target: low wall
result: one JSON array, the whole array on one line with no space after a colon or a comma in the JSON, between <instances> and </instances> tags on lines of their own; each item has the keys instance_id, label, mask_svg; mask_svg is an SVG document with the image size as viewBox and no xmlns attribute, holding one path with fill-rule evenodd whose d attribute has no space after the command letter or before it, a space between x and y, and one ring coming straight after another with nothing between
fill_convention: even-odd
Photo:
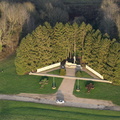
<instances>
[{"instance_id":1,"label":"low wall","mask_svg":"<svg viewBox=\"0 0 120 120\"><path fill-rule=\"evenodd\" d=\"M68 62L66 62L65 67L74 68L76 68L76 70L81 70L82 69L81 65L78 65L74 63Z\"/></svg>"},{"instance_id":2,"label":"low wall","mask_svg":"<svg viewBox=\"0 0 120 120\"><path fill-rule=\"evenodd\" d=\"M102 79L104 79L103 76L96 71L91 68L90 67L86 65L86 69L90 71L97 76Z\"/></svg>"},{"instance_id":3,"label":"low wall","mask_svg":"<svg viewBox=\"0 0 120 120\"><path fill-rule=\"evenodd\" d=\"M37 72L40 72L48 70L56 67L60 66L60 62L58 63L56 63L42 68L38 69L37 68Z\"/></svg>"}]
</instances>

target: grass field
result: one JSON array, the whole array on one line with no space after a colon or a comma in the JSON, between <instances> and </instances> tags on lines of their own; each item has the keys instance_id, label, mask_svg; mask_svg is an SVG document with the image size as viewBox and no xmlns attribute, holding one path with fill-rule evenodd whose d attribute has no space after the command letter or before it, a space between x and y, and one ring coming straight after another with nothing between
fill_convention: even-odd
<instances>
[{"instance_id":1,"label":"grass field","mask_svg":"<svg viewBox=\"0 0 120 120\"><path fill-rule=\"evenodd\" d=\"M120 105L120 86L115 86L111 84L105 83L93 82L95 88L90 91L90 93L88 93L86 88L85 87L87 83L88 85L89 81L84 81L80 80L80 92L76 92L76 83L75 85L73 94L78 97L87 98L95 99L110 100L115 104ZM77 81L76 82L77 84Z\"/></svg>"},{"instance_id":2,"label":"grass field","mask_svg":"<svg viewBox=\"0 0 120 120\"><path fill-rule=\"evenodd\" d=\"M48 77L49 83L50 84L44 85L46 86L42 89L40 89L39 81L45 77L37 76L30 76L28 75L20 76L16 74L14 63L14 56L13 56L8 59L4 61L1 61L0 64L0 94L10 94L27 93L34 93L47 94L54 93L58 90L57 89L53 90L52 88L51 90L52 83L52 79L54 78ZM56 83L57 87L58 88L62 81L62 79L60 78L55 78ZM2 71L3 69L3 73Z\"/></svg>"},{"instance_id":3,"label":"grass field","mask_svg":"<svg viewBox=\"0 0 120 120\"><path fill-rule=\"evenodd\" d=\"M89 78L94 78L91 76L87 73L83 71L80 71L78 75L78 77L82 77Z\"/></svg>"},{"instance_id":4,"label":"grass field","mask_svg":"<svg viewBox=\"0 0 120 120\"><path fill-rule=\"evenodd\" d=\"M47 73L50 74L60 75L60 69L55 70Z\"/></svg>"},{"instance_id":5,"label":"grass field","mask_svg":"<svg viewBox=\"0 0 120 120\"><path fill-rule=\"evenodd\" d=\"M120 112L116 111L98 110L94 110L88 109L65 107L55 106L40 104L34 103L30 103L14 101L0 101L0 119L3 120L120 120Z\"/></svg>"}]
</instances>

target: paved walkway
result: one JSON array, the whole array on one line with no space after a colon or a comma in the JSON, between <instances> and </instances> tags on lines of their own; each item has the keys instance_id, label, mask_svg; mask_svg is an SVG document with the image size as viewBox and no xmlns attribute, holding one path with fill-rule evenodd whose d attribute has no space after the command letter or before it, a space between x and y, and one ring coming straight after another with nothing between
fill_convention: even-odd
<instances>
[{"instance_id":1,"label":"paved walkway","mask_svg":"<svg viewBox=\"0 0 120 120\"><path fill-rule=\"evenodd\" d=\"M63 81L60 86L58 90L59 91L61 91L64 95L68 94L72 95L73 93L74 86L76 79L74 79L64 78ZM75 76L75 69L71 68L66 68L66 75L69 76Z\"/></svg>"}]
</instances>

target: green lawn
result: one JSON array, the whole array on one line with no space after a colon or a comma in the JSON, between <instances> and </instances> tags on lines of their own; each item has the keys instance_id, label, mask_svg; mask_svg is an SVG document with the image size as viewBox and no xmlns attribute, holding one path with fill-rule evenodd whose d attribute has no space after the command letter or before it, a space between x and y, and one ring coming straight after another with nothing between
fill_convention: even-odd
<instances>
[{"instance_id":1,"label":"green lawn","mask_svg":"<svg viewBox=\"0 0 120 120\"><path fill-rule=\"evenodd\" d=\"M87 73L83 71L80 71L78 75L77 73L78 77L90 78L94 78Z\"/></svg>"},{"instance_id":2,"label":"green lawn","mask_svg":"<svg viewBox=\"0 0 120 120\"><path fill-rule=\"evenodd\" d=\"M60 75L60 69L55 70L47 73L50 74Z\"/></svg>"},{"instance_id":3,"label":"green lawn","mask_svg":"<svg viewBox=\"0 0 120 120\"><path fill-rule=\"evenodd\" d=\"M74 88L73 94L78 97L87 98L95 99L110 100L114 103L118 105L120 105L120 98L119 100L120 96L120 86L116 86L108 83L92 82L94 85L94 89L91 89L90 93L88 93L86 87L85 89L86 84L90 83L90 81L79 80L80 86L80 92L76 92L76 87L78 83L76 79L76 82ZM78 76L81 77L85 77L90 78L92 77L83 71L82 71L80 72L79 72Z\"/></svg>"},{"instance_id":4,"label":"green lawn","mask_svg":"<svg viewBox=\"0 0 120 120\"><path fill-rule=\"evenodd\" d=\"M13 56L8 59L0 62L0 94L10 94L27 93L32 93L47 94L54 93L58 90L57 89L53 90L52 88L51 90L52 83L52 79L54 78L48 77L49 83L50 84L44 85L46 86L42 89L40 89L40 86L39 81L45 77L39 76L31 76L27 75L21 76L16 74L14 63L14 56ZM62 81L62 79L60 78L55 78L57 88L58 88ZM3 68L3 72L1 72L2 70Z\"/></svg>"},{"instance_id":5,"label":"green lawn","mask_svg":"<svg viewBox=\"0 0 120 120\"><path fill-rule=\"evenodd\" d=\"M80 92L76 92L76 86L75 84L74 91L75 92L73 92L75 96L85 98L99 99L108 100L114 101L112 102L118 105L120 105L120 98L119 100L120 96L120 86L115 86L111 84L106 83L92 82L94 83L94 87L96 87L89 92L91 93L87 93L87 89L85 88L86 84L90 81L84 81L80 80Z\"/></svg>"},{"instance_id":6,"label":"green lawn","mask_svg":"<svg viewBox=\"0 0 120 120\"><path fill-rule=\"evenodd\" d=\"M0 119L3 120L120 120L120 112L116 111L99 110L83 109L82 108L64 107L48 105L33 103L22 102L14 101L0 101Z\"/></svg>"}]
</instances>

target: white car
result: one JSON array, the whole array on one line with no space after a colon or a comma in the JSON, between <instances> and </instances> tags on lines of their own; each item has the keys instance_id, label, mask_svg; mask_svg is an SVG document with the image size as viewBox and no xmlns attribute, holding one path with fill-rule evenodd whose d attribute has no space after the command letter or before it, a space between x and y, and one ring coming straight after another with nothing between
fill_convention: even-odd
<instances>
[{"instance_id":1,"label":"white car","mask_svg":"<svg viewBox=\"0 0 120 120\"><path fill-rule=\"evenodd\" d=\"M66 102L63 100L56 100L57 105L58 104L62 104Z\"/></svg>"}]
</instances>

